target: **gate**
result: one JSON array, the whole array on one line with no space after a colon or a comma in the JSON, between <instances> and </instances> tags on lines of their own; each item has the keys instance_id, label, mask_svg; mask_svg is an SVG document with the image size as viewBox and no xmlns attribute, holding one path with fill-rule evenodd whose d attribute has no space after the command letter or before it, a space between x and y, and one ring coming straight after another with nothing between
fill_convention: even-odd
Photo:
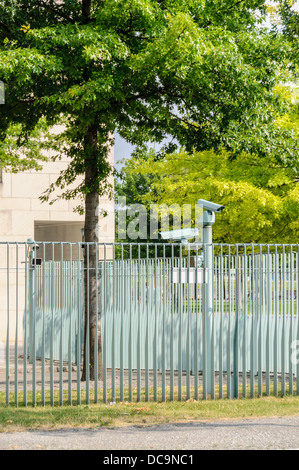
<instances>
[{"instance_id":1,"label":"gate","mask_svg":"<svg viewBox=\"0 0 299 470\"><path fill-rule=\"evenodd\" d=\"M1 243L1 309L0 366L1 382L8 404L12 399L17 405L20 395L26 405L29 397L35 405L37 399L37 390L41 392L41 405L48 400L54 405L57 392L59 403L86 400L161 400L253 397L268 394L281 395L299 393L299 329L297 296L299 285L299 254L298 245L215 244L211 245L151 244L97 244L95 267L84 266L83 253L91 247L86 244L52 243L32 243ZM98 349L102 350L102 369L96 379L82 382L81 377L83 361L91 359L83 356L84 344L90 338L84 336L84 312L90 308L85 303L84 276L90 276L92 269L96 275L97 326L101 326L101 345L96 343L95 354L96 371L99 367ZM213 266L206 266L207 249L212 250Z\"/></svg>"}]
</instances>

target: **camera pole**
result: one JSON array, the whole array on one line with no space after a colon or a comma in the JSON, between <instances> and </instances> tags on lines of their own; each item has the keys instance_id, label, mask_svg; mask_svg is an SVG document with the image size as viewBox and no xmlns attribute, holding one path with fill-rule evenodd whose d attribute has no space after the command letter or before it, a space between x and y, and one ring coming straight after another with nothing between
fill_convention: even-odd
<instances>
[{"instance_id":1,"label":"camera pole","mask_svg":"<svg viewBox=\"0 0 299 470\"><path fill-rule=\"evenodd\" d=\"M213 278L214 270L213 247L213 241L212 226L215 221L215 213L211 211L204 211L201 218L201 222L203 227L203 249L204 271L203 296L203 321L204 319L203 356L204 365L203 372L203 387L204 399L206 394L212 394L212 379L214 379L214 372L212 344L212 339L213 313L214 309L213 302Z\"/></svg>"}]
</instances>

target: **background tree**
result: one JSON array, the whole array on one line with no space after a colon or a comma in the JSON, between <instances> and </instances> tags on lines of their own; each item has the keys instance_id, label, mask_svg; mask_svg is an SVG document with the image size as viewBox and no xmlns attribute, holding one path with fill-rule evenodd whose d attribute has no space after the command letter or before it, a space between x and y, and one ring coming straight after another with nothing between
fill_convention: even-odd
<instances>
[{"instance_id":1,"label":"background tree","mask_svg":"<svg viewBox=\"0 0 299 470\"><path fill-rule=\"evenodd\" d=\"M210 150L227 150L233 158L245 151L263 157L271 156L281 162L297 167L298 163L292 147L292 130L274 127L273 119L284 112L288 105L273 89L278 80L290 79L291 67L287 56L293 50L286 37L258 27L266 12L265 0L219 0L212 2L197 0L72 0L56 1L32 0L28 1L0 0L0 78L6 85L6 105L2 106L0 119L1 139L4 140L12 127L17 130L16 145L25 138L29 142L42 121L50 127L63 121L65 129L58 135L48 135L47 142L57 153L57 159L63 153L69 157L70 164L45 195L43 199L50 199L57 187L62 189L58 197L84 199L81 208L85 213L85 241L97 242L97 215L99 211L99 195L111 192L108 180L111 170L107 157L116 130L129 142L142 147L146 141L161 142L165 136L172 135L188 152ZM94 377L94 346L97 338L96 323L96 280L94 275L95 255L94 246L89 251L90 270L88 292L89 311L85 315L85 324L89 323L90 349L90 364L83 374L90 373L90 378ZM70 187L80 175L84 177L74 189Z\"/></svg>"},{"instance_id":2,"label":"background tree","mask_svg":"<svg viewBox=\"0 0 299 470\"><path fill-rule=\"evenodd\" d=\"M116 187L116 195L125 197L128 206L137 202L145 206L149 215L151 204L171 206L177 204L182 208L185 203L194 208L199 198L213 200L225 205L226 210L217 215L217 224L213 227L214 241L220 243L298 243L299 223L299 176L296 167L282 165L273 157L265 158L244 153L233 159L228 152L217 153L213 151L187 153L183 150L177 153L162 155L152 150L144 155L134 155L123 164ZM289 101L290 105L289 113L276 120L276 126L291 130L299 141L299 89L292 86L277 85L276 91ZM192 211L191 226L198 226L195 212ZM148 241L152 243L156 241L150 239L149 221L148 223ZM127 223L131 222L128 216Z\"/></svg>"},{"instance_id":3,"label":"background tree","mask_svg":"<svg viewBox=\"0 0 299 470\"><path fill-rule=\"evenodd\" d=\"M151 179L151 185L140 197L140 202L144 203L147 208L152 204L165 204L170 205L177 204L182 208L185 203L194 208L199 198L215 201L225 206L225 211L217 215L217 222L213 229L213 237L216 243L298 243L299 223L299 194L298 175L297 171L279 166L274 159L268 161L266 166L263 158L242 154L236 159L231 161L227 153L215 154L212 150L203 152L195 152L191 155L184 152L168 155L162 160L157 161L152 157L143 162L140 158L134 168L128 164L123 168L123 173L129 172L130 178L134 179L135 172ZM194 212L191 226L198 226ZM123 195L127 187L123 187Z\"/></svg>"}]
</instances>

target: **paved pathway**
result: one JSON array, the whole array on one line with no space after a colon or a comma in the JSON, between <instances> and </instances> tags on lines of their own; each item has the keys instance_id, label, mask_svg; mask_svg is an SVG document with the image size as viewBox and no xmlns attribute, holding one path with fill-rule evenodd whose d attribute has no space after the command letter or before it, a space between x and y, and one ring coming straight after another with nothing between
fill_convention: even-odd
<instances>
[{"instance_id":1,"label":"paved pathway","mask_svg":"<svg viewBox=\"0 0 299 470\"><path fill-rule=\"evenodd\" d=\"M6 450L86 450L112 450L125 451L144 450L143 456L145 460L150 452L170 450L188 451L197 450L275 450L286 449L299 450L299 416L295 417L231 420L196 422L184 424L170 424L140 427L135 426L115 428L79 429L67 429L48 431L43 430L15 433L0 433L0 450Z\"/></svg>"}]
</instances>

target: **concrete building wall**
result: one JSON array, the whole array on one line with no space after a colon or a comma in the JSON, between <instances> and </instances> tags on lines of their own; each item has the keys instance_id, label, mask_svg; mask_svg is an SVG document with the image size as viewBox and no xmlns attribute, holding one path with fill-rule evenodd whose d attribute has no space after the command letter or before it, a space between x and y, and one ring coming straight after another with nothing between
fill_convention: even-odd
<instances>
[{"instance_id":1,"label":"concrete building wall","mask_svg":"<svg viewBox=\"0 0 299 470\"><path fill-rule=\"evenodd\" d=\"M48 187L52 183L56 180L59 175L61 170L67 166L67 160L56 162L50 162L43 165L43 170L38 172L33 170L22 172L15 174L3 172L0 184L0 242L14 241L26 241L28 237L35 238L35 228L48 222L48 227L52 227L50 231L53 240L49 240L47 236L42 241L81 241L81 229L84 224L84 216L74 212L74 208L81 202L77 200L59 200L52 205L40 201L39 198ZM99 217L99 225L103 227L99 232L99 242L114 242L114 201L110 200L106 197L101 199L101 205L108 209L108 214L107 218ZM72 240L67 240L67 235L72 234ZM65 226L66 234L63 234L63 225ZM37 233L47 235L46 231ZM57 230L55 233L55 226L57 226ZM113 154L110 159L113 161ZM75 230L76 236L72 230Z\"/></svg>"},{"instance_id":2,"label":"concrete building wall","mask_svg":"<svg viewBox=\"0 0 299 470\"><path fill-rule=\"evenodd\" d=\"M84 225L84 215L80 215L72 210L81 202L77 200L59 200L52 205L48 203L43 203L38 199L51 183L55 182L61 171L66 168L68 162L66 158L57 162L49 161L44 163L42 171L31 170L14 174L3 171L0 183L0 349L6 339L15 340L17 331L18 340L22 340L23 330L23 314L26 307L25 270L27 256L25 243L29 237L41 242L45 241L82 242L81 230ZM99 216L99 242L108 243L114 242L114 202L107 197L101 199L101 206L108 210L108 217ZM113 150L109 156L111 164L113 164ZM7 245L7 242L18 242L19 245ZM67 259L67 248L64 252L64 258ZM38 257L42 257L42 253L38 253ZM52 256L49 254L48 259Z\"/></svg>"}]
</instances>

